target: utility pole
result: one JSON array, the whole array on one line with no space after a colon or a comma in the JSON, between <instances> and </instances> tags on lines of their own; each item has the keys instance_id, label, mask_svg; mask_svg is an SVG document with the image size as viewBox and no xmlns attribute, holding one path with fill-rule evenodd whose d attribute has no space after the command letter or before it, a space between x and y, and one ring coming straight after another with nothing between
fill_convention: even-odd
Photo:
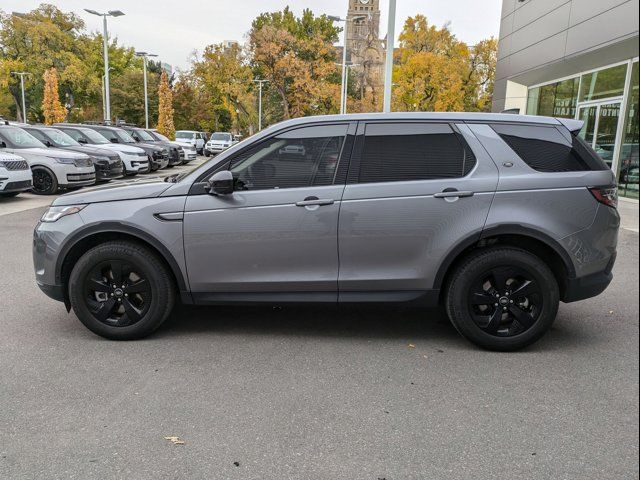
<instances>
[{"instance_id":1,"label":"utility pole","mask_svg":"<svg viewBox=\"0 0 640 480\"><path fill-rule=\"evenodd\" d=\"M26 72L18 72L12 71L11 74L16 75L20 77L21 86L22 104L22 122L27 123L26 111L25 94L24 80L24 76L28 75L32 75L30 73Z\"/></svg>"},{"instance_id":2,"label":"utility pole","mask_svg":"<svg viewBox=\"0 0 640 480\"><path fill-rule=\"evenodd\" d=\"M396 0L389 0L389 8L388 25L385 76L383 111L387 113L391 112L392 87L393 75L393 69L395 34L396 4Z\"/></svg>"},{"instance_id":3,"label":"utility pole","mask_svg":"<svg viewBox=\"0 0 640 480\"><path fill-rule=\"evenodd\" d=\"M94 15L103 17L103 48L104 70L105 98L104 96L105 109L105 121L108 125L111 121L110 104L109 64L108 47L108 39L107 18L108 16L115 17L124 16L123 12L119 10L112 10L105 13L100 13L94 10L88 9L83 9L87 12Z\"/></svg>"},{"instance_id":4,"label":"utility pole","mask_svg":"<svg viewBox=\"0 0 640 480\"><path fill-rule=\"evenodd\" d=\"M157 57L157 55L145 52L136 52L136 56L142 57L143 61L143 68L144 90L145 117L145 128L149 130L149 121L148 98L147 70L148 57Z\"/></svg>"},{"instance_id":5,"label":"utility pole","mask_svg":"<svg viewBox=\"0 0 640 480\"><path fill-rule=\"evenodd\" d=\"M265 80L261 79L259 80L254 80L255 83L258 83L259 87L259 98L258 105L259 109L258 118L258 131L262 131L262 97L263 85L264 83L268 83L268 80Z\"/></svg>"},{"instance_id":6,"label":"utility pole","mask_svg":"<svg viewBox=\"0 0 640 480\"><path fill-rule=\"evenodd\" d=\"M350 18L343 18L336 16L329 15L327 18L335 22L345 22L344 37L344 42L342 60L342 77L341 100L341 104L340 113L345 115L346 111L347 99L346 99L348 91L347 80L347 23ZM361 16L352 17L351 21L357 21L368 18L363 15Z\"/></svg>"}]
</instances>

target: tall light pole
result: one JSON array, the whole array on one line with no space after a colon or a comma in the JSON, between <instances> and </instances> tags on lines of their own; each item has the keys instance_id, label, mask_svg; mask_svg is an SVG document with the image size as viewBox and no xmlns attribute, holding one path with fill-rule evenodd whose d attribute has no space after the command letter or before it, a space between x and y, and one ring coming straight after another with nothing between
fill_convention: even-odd
<instances>
[{"instance_id":1,"label":"tall light pole","mask_svg":"<svg viewBox=\"0 0 640 480\"><path fill-rule=\"evenodd\" d=\"M345 83L348 87L350 69L354 67L360 66L362 64L351 63L347 63L346 66ZM348 100L348 96L346 94L343 98L343 102L341 105L341 113L347 113ZM342 66L342 64L340 63L336 63L337 66Z\"/></svg>"},{"instance_id":2,"label":"tall light pole","mask_svg":"<svg viewBox=\"0 0 640 480\"><path fill-rule=\"evenodd\" d=\"M31 75L30 73L26 72L18 72L12 71L11 74L15 75L20 76L21 87L22 103L22 120L25 124L27 122L26 111L25 94L24 81L24 77L27 75Z\"/></svg>"},{"instance_id":3,"label":"tall light pole","mask_svg":"<svg viewBox=\"0 0 640 480\"><path fill-rule=\"evenodd\" d=\"M145 115L145 128L148 129L149 127L148 98L147 73L147 67L148 57L157 57L157 55L155 54L144 52L136 52L136 55L143 58L143 62L144 70L143 68L144 88L144 93Z\"/></svg>"},{"instance_id":4,"label":"tall light pole","mask_svg":"<svg viewBox=\"0 0 640 480\"><path fill-rule=\"evenodd\" d=\"M346 99L348 90L347 87L347 23L349 20L348 18L342 18L338 16L331 16L326 17L334 22L345 22L344 39L343 53L342 60L342 73L341 104L340 113L345 115L346 111ZM351 20L356 21L361 20L367 18L365 15L353 17Z\"/></svg>"},{"instance_id":5,"label":"tall light pole","mask_svg":"<svg viewBox=\"0 0 640 480\"><path fill-rule=\"evenodd\" d=\"M103 17L103 49L104 67L105 89L105 122L110 123L111 116L110 109L110 97L109 74L108 40L107 19L108 16L115 17L124 16L123 12L119 10L111 10L106 13L100 13L94 10L88 9L83 9L87 12L94 15Z\"/></svg>"},{"instance_id":6,"label":"tall light pole","mask_svg":"<svg viewBox=\"0 0 640 480\"><path fill-rule=\"evenodd\" d=\"M260 80L254 80L254 82L258 83L259 87L259 99L258 104L259 108L258 117L258 131L262 131L262 97L263 85L264 83L268 83L268 80L258 79Z\"/></svg>"},{"instance_id":7,"label":"tall light pole","mask_svg":"<svg viewBox=\"0 0 640 480\"><path fill-rule=\"evenodd\" d=\"M389 13L388 20L387 43L384 92L383 111L387 113L391 112L392 82L393 76L393 69L395 34L396 2L396 0L389 0Z\"/></svg>"}]
</instances>

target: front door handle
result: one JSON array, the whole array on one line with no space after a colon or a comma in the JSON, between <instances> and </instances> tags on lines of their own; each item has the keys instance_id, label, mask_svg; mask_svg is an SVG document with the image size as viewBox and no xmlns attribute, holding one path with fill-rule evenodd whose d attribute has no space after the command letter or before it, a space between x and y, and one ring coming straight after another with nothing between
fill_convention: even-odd
<instances>
[{"instance_id":1,"label":"front door handle","mask_svg":"<svg viewBox=\"0 0 640 480\"><path fill-rule=\"evenodd\" d=\"M455 198L470 197L474 195L474 192L470 191L463 191L451 190L449 191L444 191L439 193L433 194L434 198Z\"/></svg>"},{"instance_id":2,"label":"front door handle","mask_svg":"<svg viewBox=\"0 0 640 480\"><path fill-rule=\"evenodd\" d=\"M302 201L296 203L296 206L300 207L317 206L333 205L336 202L332 199L320 199L314 196L311 196L306 198Z\"/></svg>"}]
</instances>

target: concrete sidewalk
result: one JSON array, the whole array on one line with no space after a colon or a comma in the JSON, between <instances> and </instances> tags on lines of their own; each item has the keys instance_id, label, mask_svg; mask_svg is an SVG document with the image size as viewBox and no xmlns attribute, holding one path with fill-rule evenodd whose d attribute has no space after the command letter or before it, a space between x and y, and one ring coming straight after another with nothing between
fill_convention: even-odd
<instances>
[{"instance_id":1,"label":"concrete sidewalk","mask_svg":"<svg viewBox=\"0 0 640 480\"><path fill-rule=\"evenodd\" d=\"M624 229L638 233L639 231L639 204L637 200L632 200L620 198L618 209L621 217L621 225Z\"/></svg>"}]
</instances>

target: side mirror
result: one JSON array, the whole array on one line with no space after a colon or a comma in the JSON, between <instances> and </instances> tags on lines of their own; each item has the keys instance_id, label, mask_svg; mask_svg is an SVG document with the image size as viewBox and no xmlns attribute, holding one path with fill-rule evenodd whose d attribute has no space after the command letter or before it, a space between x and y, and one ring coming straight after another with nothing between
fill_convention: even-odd
<instances>
[{"instance_id":1,"label":"side mirror","mask_svg":"<svg viewBox=\"0 0 640 480\"><path fill-rule=\"evenodd\" d=\"M77 139L78 143L83 144L88 144L87 140L83 138Z\"/></svg>"},{"instance_id":2,"label":"side mirror","mask_svg":"<svg viewBox=\"0 0 640 480\"><path fill-rule=\"evenodd\" d=\"M111 143L119 143L117 138L112 138L110 139Z\"/></svg>"},{"instance_id":3,"label":"side mirror","mask_svg":"<svg viewBox=\"0 0 640 480\"><path fill-rule=\"evenodd\" d=\"M208 193L212 195L229 195L233 193L234 189L234 182L233 175L230 171L226 170L218 172L211 177L208 182Z\"/></svg>"},{"instance_id":4,"label":"side mirror","mask_svg":"<svg viewBox=\"0 0 640 480\"><path fill-rule=\"evenodd\" d=\"M7 148L7 146L5 142L4 141L0 141L0 148Z\"/></svg>"},{"instance_id":5,"label":"side mirror","mask_svg":"<svg viewBox=\"0 0 640 480\"><path fill-rule=\"evenodd\" d=\"M53 147L53 145L51 141L47 140L46 142L46 146L49 147Z\"/></svg>"}]
</instances>

